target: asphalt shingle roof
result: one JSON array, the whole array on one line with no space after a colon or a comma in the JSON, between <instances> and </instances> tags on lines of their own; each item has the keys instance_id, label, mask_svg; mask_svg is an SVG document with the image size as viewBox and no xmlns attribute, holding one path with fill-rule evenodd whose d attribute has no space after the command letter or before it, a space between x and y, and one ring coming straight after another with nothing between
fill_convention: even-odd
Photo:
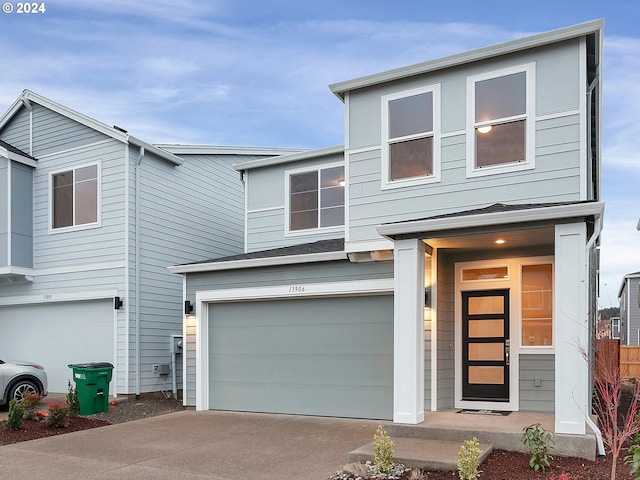
<instances>
[{"instance_id":1,"label":"asphalt shingle roof","mask_svg":"<svg viewBox=\"0 0 640 480\"><path fill-rule=\"evenodd\" d=\"M314 242L296 245L241 254L185 264L186 265L193 265L207 263L214 263L254 259L265 258L274 258L279 257L301 255L332 252L339 252L344 251L344 238L337 239L322 240Z\"/></svg>"}]
</instances>

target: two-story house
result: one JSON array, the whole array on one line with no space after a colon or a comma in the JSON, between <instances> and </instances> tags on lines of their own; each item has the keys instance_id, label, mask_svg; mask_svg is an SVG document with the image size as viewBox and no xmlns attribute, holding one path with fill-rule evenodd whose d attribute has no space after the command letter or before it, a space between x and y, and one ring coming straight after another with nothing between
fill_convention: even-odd
<instances>
[{"instance_id":1,"label":"two-story house","mask_svg":"<svg viewBox=\"0 0 640 480\"><path fill-rule=\"evenodd\" d=\"M425 412L457 408L555 413L555 433L585 434L585 415L590 412L589 369L581 353L590 349L595 299L596 254L604 207L600 200L600 141L602 21L594 21L332 85L331 90L345 104L345 145L236 164L245 184L245 254L171 267L171 272L184 274L187 309L184 326L188 361L185 367L185 402L197 408L387 419L402 423L421 423Z\"/></svg>"},{"instance_id":2,"label":"two-story house","mask_svg":"<svg viewBox=\"0 0 640 480\"><path fill-rule=\"evenodd\" d=\"M111 394L138 394L151 391L172 390L172 378L153 366L170 363L170 336L182 334L182 279L167 272L167 265L243 252L244 238L243 188L239 174L232 168L233 164L288 152L281 149L231 148L168 145L161 148L148 144L118 127L108 126L26 89L0 119L0 358L27 359L41 363L48 373L50 392L66 392L71 374L68 364L98 361L113 363L115 370L110 388Z\"/></svg>"}]
</instances>

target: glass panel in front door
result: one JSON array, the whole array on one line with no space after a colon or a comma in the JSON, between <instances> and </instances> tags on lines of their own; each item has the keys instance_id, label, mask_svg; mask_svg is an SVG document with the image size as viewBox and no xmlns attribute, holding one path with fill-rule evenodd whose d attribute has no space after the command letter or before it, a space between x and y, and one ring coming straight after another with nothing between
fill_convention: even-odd
<instances>
[{"instance_id":1,"label":"glass panel in front door","mask_svg":"<svg viewBox=\"0 0 640 480\"><path fill-rule=\"evenodd\" d=\"M509 402L509 290L505 289L462 292L462 399L470 401L486 401Z\"/></svg>"}]
</instances>

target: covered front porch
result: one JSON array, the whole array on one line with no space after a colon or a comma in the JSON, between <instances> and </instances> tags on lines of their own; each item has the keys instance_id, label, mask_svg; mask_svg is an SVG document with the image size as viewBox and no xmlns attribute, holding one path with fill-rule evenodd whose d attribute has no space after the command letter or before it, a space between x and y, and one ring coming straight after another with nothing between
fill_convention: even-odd
<instances>
[{"instance_id":1,"label":"covered front porch","mask_svg":"<svg viewBox=\"0 0 640 480\"><path fill-rule=\"evenodd\" d=\"M600 230L603 205L594 201L567 204L495 206L468 212L380 226L377 231L394 241L394 399L393 428L406 428L399 424L426 426L427 431L454 430L457 422L469 429L469 414L454 413L462 409L512 412L505 417L473 415L473 429L486 424L496 431L504 431L508 443L518 442L524 426L544 420L547 429L559 435L588 436L587 418L591 411L589 368L582 354L591 348L591 312L595 303L595 273L598 266L593 253Z\"/></svg>"}]
</instances>

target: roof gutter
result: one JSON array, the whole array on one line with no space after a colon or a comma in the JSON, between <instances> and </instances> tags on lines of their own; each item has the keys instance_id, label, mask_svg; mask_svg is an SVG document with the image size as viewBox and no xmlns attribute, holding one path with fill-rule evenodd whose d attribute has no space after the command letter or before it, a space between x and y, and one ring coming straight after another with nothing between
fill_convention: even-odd
<instances>
[{"instance_id":1,"label":"roof gutter","mask_svg":"<svg viewBox=\"0 0 640 480\"><path fill-rule=\"evenodd\" d=\"M134 145L159 158L166 161L175 166L181 166L184 162L181 158L174 155L166 151L133 136L129 135L128 137L129 143Z\"/></svg>"}]
</instances>

